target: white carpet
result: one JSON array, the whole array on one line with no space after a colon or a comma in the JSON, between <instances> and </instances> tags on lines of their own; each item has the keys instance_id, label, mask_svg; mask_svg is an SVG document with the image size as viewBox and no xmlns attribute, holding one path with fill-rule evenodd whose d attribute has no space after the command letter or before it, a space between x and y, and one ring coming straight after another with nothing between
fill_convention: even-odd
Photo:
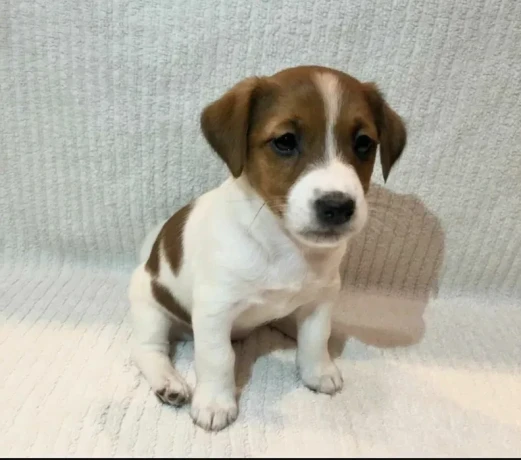
<instances>
[{"instance_id":1,"label":"white carpet","mask_svg":"<svg viewBox=\"0 0 521 460\"><path fill-rule=\"evenodd\" d=\"M521 312L517 306L498 301L488 304L462 299L431 302L424 311L424 304L401 301L392 303L388 298L351 298L351 308L338 311L335 338L331 344L347 382L342 393L333 397L314 394L301 385L295 371L293 342L274 331L262 330L237 347L237 380L242 389L239 420L228 429L218 434L209 434L193 426L187 410L162 406L128 360L129 328L125 298L126 278L120 274L63 267L59 271L3 274L0 302L7 307L0 314L0 383L0 455L5 456L315 456L471 456L518 455L521 451L521 362L520 358ZM177 366L192 385L194 381L192 344L178 347ZM421 337L425 320L425 335L419 344L405 348L392 347L417 342Z\"/></svg>"},{"instance_id":2,"label":"white carpet","mask_svg":"<svg viewBox=\"0 0 521 460\"><path fill-rule=\"evenodd\" d=\"M0 455L134 455L176 456L403 455L519 455L521 451L521 56L521 0L286 0L282 2L239 0L52 0L0 0ZM367 231L356 240L346 260L345 282L350 294L336 320L336 350L347 381L343 393L331 399L308 392L297 380L291 341L265 329L238 347L238 379L243 388L238 422L222 433L210 435L193 427L187 412L160 406L129 362L126 285L141 240L149 228L224 178L224 167L207 148L198 127L199 110L239 79L299 64L326 64L378 83L392 106L405 118L409 131L408 147L384 188L375 185L371 192L372 211ZM177 365L193 384L191 344L180 347ZM382 183L379 166L374 173L377 185Z\"/></svg>"}]
</instances>

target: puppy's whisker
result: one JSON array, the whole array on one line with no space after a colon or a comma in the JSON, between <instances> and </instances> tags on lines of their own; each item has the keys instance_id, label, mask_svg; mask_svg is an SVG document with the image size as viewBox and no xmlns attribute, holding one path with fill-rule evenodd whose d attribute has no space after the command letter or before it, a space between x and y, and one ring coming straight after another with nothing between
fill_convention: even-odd
<instances>
[{"instance_id":1,"label":"puppy's whisker","mask_svg":"<svg viewBox=\"0 0 521 460\"><path fill-rule=\"evenodd\" d=\"M249 227L250 230L256 219L266 204L266 202L264 202L260 207L253 219Z\"/></svg>"}]
</instances>

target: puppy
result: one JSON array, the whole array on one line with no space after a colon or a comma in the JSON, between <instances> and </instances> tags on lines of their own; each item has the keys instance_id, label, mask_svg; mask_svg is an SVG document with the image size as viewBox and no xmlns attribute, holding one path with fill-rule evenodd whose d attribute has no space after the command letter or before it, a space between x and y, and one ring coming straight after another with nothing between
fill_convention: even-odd
<instances>
[{"instance_id":1,"label":"puppy","mask_svg":"<svg viewBox=\"0 0 521 460\"><path fill-rule=\"evenodd\" d=\"M203 110L200 126L208 143L227 166L231 174L225 182L182 208L152 234L143 249L142 262L133 273L129 289L133 327L133 359L157 396L166 403L178 406L191 400L191 417L196 424L208 430L220 430L234 421L238 413L235 389L233 339L244 337L255 328L291 315L296 324L297 364L301 378L306 386L318 392L333 394L342 388L342 375L328 353L332 311L341 287L339 267L349 239L363 228L368 214L366 199L378 147L384 180L406 145L406 130L401 118L389 107L373 84L361 82L337 70L315 66L286 69L270 77L250 78L239 83ZM174 368L169 357L169 333L173 325L178 338L194 337L196 384L193 396L188 385Z\"/></svg>"}]
</instances>

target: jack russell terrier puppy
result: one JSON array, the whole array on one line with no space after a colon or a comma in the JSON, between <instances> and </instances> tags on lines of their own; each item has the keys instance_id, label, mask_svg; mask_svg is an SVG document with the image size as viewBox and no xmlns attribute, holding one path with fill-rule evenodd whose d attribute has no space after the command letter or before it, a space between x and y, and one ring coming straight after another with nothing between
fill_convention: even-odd
<instances>
[{"instance_id":1,"label":"jack russell terrier puppy","mask_svg":"<svg viewBox=\"0 0 521 460\"><path fill-rule=\"evenodd\" d=\"M185 206L149 235L142 249L142 262L133 273L129 289L133 327L133 359L157 396L165 403L179 406L191 400L191 416L196 424L208 430L220 430L234 421L238 414L235 388L233 340L245 337L252 330L290 315L296 326L297 354L296 360L301 379L308 388L331 395L343 387L342 375L328 353L332 311L341 287L339 268L349 239L363 228L368 216L366 199L378 146L384 180L407 144L404 122L387 104L374 84L361 82L342 72L316 65L286 69L270 77L250 78L240 82L201 112L201 128L208 143L227 166L231 175L225 182ZM196 386L192 397L190 388L173 366L169 356L172 325L184 337L194 337Z\"/></svg>"}]
</instances>

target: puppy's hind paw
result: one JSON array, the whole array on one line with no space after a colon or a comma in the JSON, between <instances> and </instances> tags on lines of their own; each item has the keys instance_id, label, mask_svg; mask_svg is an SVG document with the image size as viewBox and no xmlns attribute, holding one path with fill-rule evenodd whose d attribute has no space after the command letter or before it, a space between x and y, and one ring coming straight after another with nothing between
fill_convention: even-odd
<instances>
[{"instance_id":1,"label":"puppy's hind paw","mask_svg":"<svg viewBox=\"0 0 521 460\"><path fill-rule=\"evenodd\" d=\"M165 379L164 384L158 388L154 389L154 393L161 402L174 406L179 407L189 402L191 395L191 390L187 383L179 376L170 376Z\"/></svg>"}]
</instances>

